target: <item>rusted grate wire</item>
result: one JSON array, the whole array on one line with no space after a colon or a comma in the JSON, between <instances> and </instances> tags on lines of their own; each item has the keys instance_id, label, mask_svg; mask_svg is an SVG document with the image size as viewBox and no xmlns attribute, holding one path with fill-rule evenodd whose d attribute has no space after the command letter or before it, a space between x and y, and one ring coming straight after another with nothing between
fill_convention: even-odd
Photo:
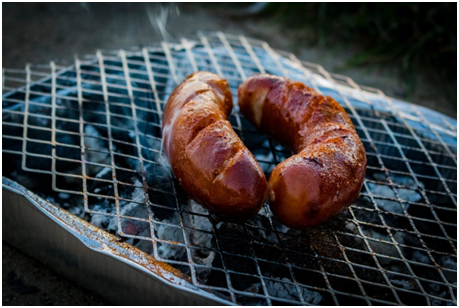
<instances>
[{"instance_id":1,"label":"rusted grate wire","mask_svg":"<svg viewBox=\"0 0 459 308\"><path fill-rule=\"evenodd\" d=\"M457 204L457 121L433 111L386 97L380 90L358 85L349 78L329 73L319 65L300 61L292 54L273 50L266 42L219 33L199 33L195 39L181 39L180 44L162 43L156 47L130 51L98 51L95 56L87 56L68 67L61 67L52 62L43 66L28 65L25 70L4 69L2 111L4 175L97 226L115 234L158 259L172 265L191 277L193 284L220 297L229 303L244 304L313 304L330 305L363 304L456 305L457 287ZM161 148L161 117L168 95L184 77L196 70L212 71L228 80L236 103L237 86L247 77L260 72L281 75L300 81L337 100L348 112L367 151L368 169L361 195L347 211L329 223L306 231L293 230L283 226L272 216L267 205L244 225L216 221L202 208L189 199L174 179ZM268 177L272 169L291 154L289 150L259 132L239 115L237 105L230 120L235 130L255 156Z\"/></svg>"}]
</instances>

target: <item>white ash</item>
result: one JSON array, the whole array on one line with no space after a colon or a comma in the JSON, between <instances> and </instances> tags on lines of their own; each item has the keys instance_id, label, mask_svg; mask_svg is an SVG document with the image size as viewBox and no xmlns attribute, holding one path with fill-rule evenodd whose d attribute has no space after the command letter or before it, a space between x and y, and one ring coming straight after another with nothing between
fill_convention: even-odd
<instances>
[{"instance_id":1,"label":"white ash","mask_svg":"<svg viewBox=\"0 0 459 308\"><path fill-rule=\"evenodd\" d=\"M426 292L432 295L442 298L447 298L449 293L446 290L442 285L434 283L430 283L424 286ZM419 288L414 284L414 280L400 279L390 279L391 283L398 287L401 287L408 290L416 290ZM419 251L415 251L411 256L410 260L426 264L430 264L430 258L424 254ZM389 263L389 266L384 267L394 272L403 272L404 268L397 263ZM457 261L450 257L446 256L443 256L439 259L441 264L442 259L446 257L445 262L450 263L448 264L454 267ZM431 298L432 305L444 305L445 302ZM434 280L438 277L423 277ZM450 278L456 279L456 272L454 272L454 278L453 276ZM443 271L446 277L448 273L445 271Z\"/></svg>"},{"instance_id":2,"label":"white ash","mask_svg":"<svg viewBox=\"0 0 459 308\"><path fill-rule=\"evenodd\" d=\"M134 201L120 206L120 215L146 218L148 215L144 190L140 181L136 179L134 185L136 186L131 195L130 199ZM163 224L157 223L154 225L157 239L168 239L172 241L178 241L183 238L183 232L181 228L180 219L178 215L162 218L162 222L177 226L176 228ZM90 221L94 225L110 232L114 233L118 233L118 220L116 216L110 216L99 214L93 214ZM163 259L170 260L174 260L186 258L185 251L182 246L176 245L157 245L159 256ZM183 222L188 226L195 229L207 231L211 231L213 227L207 218L197 215L186 215ZM135 220L121 220L122 230L127 228L132 232L128 233L151 238L150 228L145 228L145 223L139 223ZM190 242L199 247L208 248L212 248L212 235L202 232L196 232L190 231L188 236ZM215 252L204 249L199 251L192 249L192 255L195 262L207 266L211 266L215 256ZM167 160L163 155L157 155L156 159L163 165L155 168L155 172L160 174L167 178L171 175ZM93 210L116 214L116 209L103 202L95 206ZM150 241L141 241L135 245L150 254L154 254L153 247ZM188 206L191 212L207 214L206 210L190 199ZM204 281L211 270L198 268L198 273ZM111 172L111 168L107 167L99 171L96 177L102 177L109 172ZM100 192L101 188L95 188L94 193ZM129 238L127 242L132 244L134 240Z\"/></svg>"},{"instance_id":3,"label":"white ash","mask_svg":"<svg viewBox=\"0 0 459 308\"><path fill-rule=\"evenodd\" d=\"M446 290L442 289L440 285L431 283L432 284L428 284L428 293L441 298L446 298L448 293ZM445 303L444 301L433 298L431 298L431 302L433 306L445 305ZM452 303L448 302L447 304L448 306L452 305Z\"/></svg>"},{"instance_id":4,"label":"white ash","mask_svg":"<svg viewBox=\"0 0 459 308\"><path fill-rule=\"evenodd\" d=\"M94 193L98 194L101 190L101 188L95 188L94 191ZM112 185L109 185L110 189Z\"/></svg>"},{"instance_id":5,"label":"white ash","mask_svg":"<svg viewBox=\"0 0 459 308\"><path fill-rule=\"evenodd\" d=\"M258 294L261 287L261 283L254 283L252 284L243 291L246 292L251 293Z\"/></svg>"},{"instance_id":6,"label":"white ash","mask_svg":"<svg viewBox=\"0 0 459 308\"><path fill-rule=\"evenodd\" d=\"M109 173L111 173L112 169L108 167L104 167L103 169L96 174L95 178L104 178L105 175Z\"/></svg>"},{"instance_id":7,"label":"white ash","mask_svg":"<svg viewBox=\"0 0 459 308\"><path fill-rule=\"evenodd\" d=\"M68 208L68 211L76 216L81 217L79 218L83 218L85 213L84 209L78 206L73 206Z\"/></svg>"},{"instance_id":8,"label":"white ash","mask_svg":"<svg viewBox=\"0 0 459 308\"><path fill-rule=\"evenodd\" d=\"M94 214L91 216L90 223L93 225L109 232L112 231L118 231L118 228L117 221L116 217L103 215L101 214ZM101 211L104 209L100 209L96 206L95 208L94 206L94 210Z\"/></svg>"},{"instance_id":9,"label":"white ash","mask_svg":"<svg viewBox=\"0 0 459 308\"><path fill-rule=\"evenodd\" d=\"M199 230L210 231L213 229L212 225L207 218L199 215L186 215L184 218L184 224L190 228ZM212 235L204 232L193 232L193 230L188 229L188 241L195 246L205 248L212 248ZM158 252L161 257L167 259L183 259L185 251L180 246L172 245L159 245ZM177 239L182 238L182 228L172 228L162 224L156 224L155 228L158 238ZM192 249L191 252L193 258L196 263L207 266L211 266L215 256L215 252L205 249L197 251L196 249ZM206 214L208 212L190 198L188 205L190 212ZM207 277L211 270L206 268L196 268L197 273L200 277L201 281L206 281ZM180 227L180 222L178 216L174 216L170 218L163 219L163 221Z\"/></svg>"},{"instance_id":10,"label":"white ash","mask_svg":"<svg viewBox=\"0 0 459 308\"><path fill-rule=\"evenodd\" d=\"M47 196L46 199L48 201L54 205L65 209L74 215L78 217L83 218L85 213L83 208L78 206L71 206L71 204L67 202L62 202L63 200L56 199L51 196ZM62 193L59 193L58 196L60 198ZM70 199L70 194L64 194L69 196ZM58 200L61 201L61 202L57 202L59 201Z\"/></svg>"},{"instance_id":11,"label":"white ash","mask_svg":"<svg viewBox=\"0 0 459 308\"><path fill-rule=\"evenodd\" d=\"M58 194L58 197L63 200L66 200L70 198L70 195L66 193L62 193L62 192Z\"/></svg>"},{"instance_id":12,"label":"white ash","mask_svg":"<svg viewBox=\"0 0 459 308\"><path fill-rule=\"evenodd\" d=\"M391 279L390 282L396 286L401 287L405 289L411 290L415 289L415 287L411 282L411 281L400 279Z\"/></svg>"},{"instance_id":13,"label":"white ash","mask_svg":"<svg viewBox=\"0 0 459 308\"><path fill-rule=\"evenodd\" d=\"M269 294L276 297L291 300L297 300L297 294L295 286L296 285L288 284L290 281L289 279L284 277L284 278L280 279L286 283L277 282L279 281L266 280L266 286Z\"/></svg>"},{"instance_id":14,"label":"white ash","mask_svg":"<svg viewBox=\"0 0 459 308\"><path fill-rule=\"evenodd\" d=\"M84 135L91 138L89 138L85 139L85 147L90 149L97 150L108 150L105 146L103 139L102 141L102 136L99 132L94 126L90 125L85 125L84 130ZM104 156L94 160L88 160L90 161L97 162L101 162L105 158L108 153L101 153L95 152L97 153L87 153L91 157L93 154L97 154L93 157L97 157L97 155L101 154L105 155Z\"/></svg>"},{"instance_id":15,"label":"white ash","mask_svg":"<svg viewBox=\"0 0 459 308\"><path fill-rule=\"evenodd\" d=\"M145 218L148 217L148 211L145 202L145 193L141 183L136 179L134 183L135 187L131 196L131 200L136 201L121 205L120 206L120 214L124 216L129 216L141 218ZM117 233L119 229L118 226L118 218L115 216L110 216L99 214L92 214L90 223L100 228L113 233ZM150 228L145 226L147 224L132 219L126 220L122 219L121 222L121 227L123 231L129 230L128 234L147 237L151 237ZM95 206L93 210L110 213L116 213L116 209L109 207L106 204L102 203ZM137 245L141 246L145 252L152 254L152 244L146 241L140 241ZM126 242L133 244L134 240L133 238L129 238Z\"/></svg>"},{"instance_id":16,"label":"white ash","mask_svg":"<svg viewBox=\"0 0 459 308\"><path fill-rule=\"evenodd\" d=\"M430 258L426 255L422 253L419 251L414 251L412 255L412 260L415 261L425 264L429 264L430 262Z\"/></svg>"},{"instance_id":17,"label":"white ash","mask_svg":"<svg viewBox=\"0 0 459 308\"><path fill-rule=\"evenodd\" d=\"M197 229L207 231L209 232L213 230L213 227L209 220L205 217L197 215L188 215L185 222L187 225ZM204 232L194 232L190 230L189 235L189 241L195 245L205 248L212 248L212 235ZM198 255L197 250L193 249L192 252L193 259L199 264L201 264L210 267L215 257L216 252L209 250L200 250ZM205 214L207 212L202 206L190 199L189 202L189 206L192 212ZM200 277L201 280L206 281L207 276L211 270L207 268L198 267L200 268L196 268L197 273Z\"/></svg>"},{"instance_id":18,"label":"white ash","mask_svg":"<svg viewBox=\"0 0 459 308\"><path fill-rule=\"evenodd\" d=\"M250 219L250 225L252 225L257 227L259 228L251 228L248 230L251 235L252 236L250 237L264 239L262 240L272 244L276 244L277 242L277 238L276 234L266 227L261 219L261 216L257 215ZM282 225L279 231L282 232L286 233L287 231L291 229Z\"/></svg>"},{"instance_id":19,"label":"white ash","mask_svg":"<svg viewBox=\"0 0 459 308\"><path fill-rule=\"evenodd\" d=\"M377 196L395 199L397 199L396 195L391 187L383 185L372 183L367 183L368 186L372 194ZM422 199L421 195L417 191L408 189L399 188L395 188L397 192L400 199L410 202L416 202ZM403 214L403 209L399 203L395 201L384 200L380 199L376 199L376 202L379 207L389 212ZM397 175L398 176L391 175L391 178L394 183L405 186L409 188L415 189L418 187L412 177L407 176L403 176ZM387 179L386 175L381 173L372 174L377 181L385 182ZM420 186L424 189L424 183L420 182Z\"/></svg>"},{"instance_id":20,"label":"white ash","mask_svg":"<svg viewBox=\"0 0 459 308\"><path fill-rule=\"evenodd\" d=\"M363 232L368 238L375 239L369 241L372 249L377 253L390 257L400 258L401 257L395 248L389 248L387 244L381 243L377 240L384 240L390 242L392 241L387 234L383 234L373 229L367 229ZM402 273L406 270L405 265L403 265L398 262L393 262L391 258L378 258L379 263L386 269L396 273ZM409 290L417 290L418 286L413 284L413 280L405 279L389 279L394 286ZM442 289L439 284L430 283L425 287L425 291L431 294L439 297L446 298L449 293ZM457 263L457 259L447 256L443 256L439 258L438 263L442 266L447 268L456 269ZM425 264L430 264L430 259L426 254L419 251L415 251L410 255L410 260ZM401 232L394 232L393 236L396 242L400 244L405 244L405 233ZM455 280L457 273L452 271L443 271L443 273L448 280L451 281ZM349 231L355 234L358 234L358 230L355 224L351 222L347 222L346 227ZM439 300L431 299L433 305L442 305L445 303ZM399 246L403 254L405 254L404 248ZM366 247L361 247L362 250L366 250ZM434 280L438 277L429 277Z\"/></svg>"},{"instance_id":21,"label":"white ash","mask_svg":"<svg viewBox=\"0 0 459 308\"><path fill-rule=\"evenodd\" d=\"M363 232L364 236L368 238L371 248L374 252L393 257L401 257L395 248L388 249L388 244L379 242L380 239L387 242L392 243L392 241L389 235L385 230L384 233L376 231L379 229L371 228L364 228ZM358 235L361 235L357 227L353 222L347 221L345 225L346 229L351 233ZM405 236L403 232L396 232L392 233L394 240L399 244L405 244ZM387 264L391 263L391 259L381 258L380 262ZM362 247L363 250L367 250L366 249ZM367 222L370 219L366 219Z\"/></svg>"},{"instance_id":22,"label":"white ash","mask_svg":"<svg viewBox=\"0 0 459 308\"><path fill-rule=\"evenodd\" d=\"M206 283L211 270L207 267L212 266L215 258L215 252L204 248L213 248L212 235L202 232L194 232L193 229L208 231L212 231L213 227L207 218L199 215L183 215L183 224L191 228L187 233L189 243L204 249L200 250L191 249L192 258L198 264L204 265L206 267L196 267L198 279L202 283ZM162 218L162 222L177 226L177 229L163 224L155 224L156 237L166 239L183 239L183 233L179 215ZM298 300L296 285L288 283L288 278L283 278L282 281L266 281L269 294L276 297L294 300ZM135 188L131 198L142 204L130 203L121 208L122 214L135 216L148 214L136 211L147 211L144 205L145 197L143 188ZM161 258L167 260L187 260L186 252L181 245L158 245L158 253ZM111 229L116 232L118 228L116 217L109 217L102 215L93 215L92 223L96 225L103 223L108 226L103 229ZM300 287L304 300L311 304L317 305L324 299L319 292ZM371 246L374 251L389 256L400 257L395 249L387 249L387 245L371 240ZM379 232L374 229L368 228L364 231L368 237L376 240L380 239L391 242L387 233ZM206 216L209 212L191 199L185 206L188 211L194 213L200 213ZM417 289L410 280L395 279L391 282L397 286L409 290ZM382 266L394 272L400 272L403 270L396 264L391 264L391 260L387 258L380 258ZM163 164L165 170L155 170L167 178L170 174L170 169L166 168L168 162L163 155L158 155L154 159ZM146 252L153 254L153 248L150 241L141 241L135 245ZM264 238L271 242L275 242L275 234L260 230L259 236ZM422 263L426 263L426 256L418 252L413 252L412 259ZM400 198L407 200L416 200L421 197L415 193L413 198L410 191L410 196L404 194L409 192L401 190ZM397 232L392 234L396 241L402 245L405 241L403 232ZM448 295L443 290L433 287L427 291L443 297ZM395 197L392 191L388 186L378 192L383 196ZM261 287L259 283L248 286L247 291L258 293ZM454 260L446 258L443 262L448 268L457 266ZM351 233L358 233L356 226L350 222L345 225ZM145 230L139 230L139 235L151 238L149 227ZM104 167L97 175L102 176L112 170ZM251 224L261 226L262 220L253 219ZM262 209L260 214L269 215ZM283 232L287 232L289 228L283 227ZM136 186L143 186L137 180ZM164 169L159 167L154 169Z\"/></svg>"},{"instance_id":23,"label":"white ash","mask_svg":"<svg viewBox=\"0 0 459 308\"><path fill-rule=\"evenodd\" d=\"M441 256L438 263L443 267L455 270L457 270L457 258L455 258L448 256Z\"/></svg>"},{"instance_id":24,"label":"white ash","mask_svg":"<svg viewBox=\"0 0 459 308\"><path fill-rule=\"evenodd\" d=\"M213 227L208 218L203 216L197 215L187 215L187 225L192 226L197 229L207 231L209 232L213 230ZM189 235L192 237L194 243L207 248L211 248L211 244L210 244L212 237L211 235L206 233L199 232L206 235L201 236L197 236L194 234ZM204 215L208 213L203 207L191 199L189 199L189 207L192 212Z\"/></svg>"},{"instance_id":25,"label":"white ash","mask_svg":"<svg viewBox=\"0 0 459 308\"><path fill-rule=\"evenodd\" d=\"M58 203L52 196L48 196L47 195L46 200L51 203L60 207L61 207L60 203Z\"/></svg>"},{"instance_id":26,"label":"white ash","mask_svg":"<svg viewBox=\"0 0 459 308\"><path fill-rule=\"evenodd\" d=\"M304 301L305 301L312 304L317 305L321 302L323 298L321 294L315 291L313 291L303 287L302 289L302 293Z\"/></svg>"},{"instance_id":27,"label":"white ash","mask_svg":"<svg viewBox=\"0 0 459 308\"><path fill-rule=\"evenodd\" d=\"M85 161L89 162L86 166L86 170L88 175L96 174L96 177L102 178L104 174L100 174L102 171L107 172L111 171L111 169L106 167L100 171L99 170L101 167L99 165L89 164L91 163L106 164L110 164L110 155L108 152L109 150L105 143L102 136L99 132L94 126L90 125L85 125L84 132L85 136L84 140L85 148L88 149L85 153ZM80 178L71 177L65 176L67 177L63 177L67 185L80 184ZM80 170L76 169L68 173L81 175ZM117 146L113 145L113 151L116 151L116 147Z\"/></svg>"},{"instance_id":28,"label":"white ash","mask_svg":"<svg viewBox=\"0 0 459 308\"><path fill-rule=\"evenodd\" d=\"M87 138L84 139L85 147L90 150L85 152L85 160L92 163L105 163L106 165L109 158L109 150L106 145L104 139L103 141L102 136L99 132L95 127L90 125L86 125L84 129L84 133ZM90 174L95 174L100 167L92 164L87 164L86 166ZM113 151L116 151L116 147L117 146L113 145Z\"/></svg>"},{"instance_id":29,"label":"white ash","mask_svg":"<svg viewBox=\"0 0 459 308\"><path fill-rule=\"evenodd\" d=\"M368 186L372 194L378 197L384 197L393 199L397 199L397 198L393 190L388 186L381 185L372 183L367 183ZM403 209L401 205L397 201L385 200L376 198L375 200L378 207L388 212L398 213L399 214L403 214ZM406 194L399 193L399 197L404 200L409 201L415 202L420 200L420 195L413 191L413 195L409 194L405 195Z\"/></svg>"},{"instance_id":30,"label":"white ash","mask_svg":"<svg viewBox=\"0 0 459 308\"><path fill-rule=\"evenodd\" d=\"M290 282L292 281L285 277L281 279L277 278L283 282L269 280L265 280L267 289L269 294L275 297L290 300L298 301L298 293L295 285ZM322 295L318 292L302 287L300 288L304 301L311 304L317 305L323 300Z\"/></svg>"},{"instance_id":31,"label":"white ash","mask_svg":"<svg viewBox=\"0 0 459 308\"><path fill-rule=\"evenodd\" d=\"M355 233L356 235L357 229L356 225L352 222L348 221L346 221L345 226L346 229L352 233Z\"/></svg>"},{"instance_id":32,"label":"white ash","mask_svg":"<svg viewBox=\"0 0 459 308\"><path fill-rule=\"evenodd\" d=\"M158 245L158 253L161 258L168 260L181 259L184 257L185 251L181 246L175 245ZM183 233L181 228L171 228L166 225L162 224L155 224L155 231L157 238L164 239L179 239L183 238ZM180 225L179 219L174 218L168 219L164 219L161 221L176 225Z\"/></svg>"},{"instance_id":33,"label":"white ash","mask_svg":"<svg viewBox=\"0 0 459 308\"><path fill-rule=\"evenodd\" d=\"M441 266L446 269L441 271L443 272L443 273L446 279L451 282L457 280L457 257L445 256L441 256L437 262L440 266Z\"/></svg>"},{"instance_id":34,"label":"white ash","mask_svg":"<svg viewBox=\"0 0 459 308\"><path fill-rule=\"evenodd\" d=\"M168 217L161 219L157 217L153 217L156 221L160 221L172 225L177 226L177 228L171 227L165 224L161 224L157 223L154 225L156 237L160 239L165 239L178 242L178 240L183 238L183 232L180 226L180 219L175 215L171 216L173 217ZM185 251L182 246L174 245L157 245L158 249L158 255L162 258L168 260L180 259L184 258ZM171 175L170 171L167 167L169 163L166 157L160 153L154 153L151 159L160 163L160 166L155 166L154 171L156 175L164 177L166 181Z\"/></svg>"}]
</instances>

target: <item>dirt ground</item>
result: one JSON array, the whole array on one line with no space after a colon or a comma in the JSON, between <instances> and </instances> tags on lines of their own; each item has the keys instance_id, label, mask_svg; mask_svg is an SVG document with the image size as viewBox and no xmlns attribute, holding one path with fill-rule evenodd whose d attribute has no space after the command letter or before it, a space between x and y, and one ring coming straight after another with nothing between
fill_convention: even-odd
<instances>
[{"instance_id":1,"label":"dirt ground","mask_svg":"<svg viewBox=\"0 0 459 308\"><path fill-rule=\"evenodd\" d=\"M3 242L2 245L2 305L17 305L21 306L30 305L57 305L61 306L76 305L111 305L92 293L78 286L49 269L13 247Z\"/></svg>"},{"instance_id":2,"label":"dirt ground","mask_svg":"<svg viewBox=\"0 0 459 308\"><path fill-rule=\"evenodd\" d=\"M74 3L70 4L58 3L32 3L24 4L4 3L3 8L3 67L23 68L26 63L48 63L52 60L62 63L72 63L75 55L93 54L96 49L119 49L140 46L148 46L163 39L154 20L161 19L159 5L154 3L126 4ZM198 30L209 31L219 30L227 33L241 34L268 42L272 47L294 53L299 59L320 64L329 71L352 77L359 84L379 88L388 95L431 108L456 118L457 105L453 102L449 101L442 87L434 82L428 73L415 72L416 86L413 91L409 91L408 81L401 78L399 74L400 68L396 65L371 65L360 67L346 67L344 64L363 49L356 42L329 44L324 46L309 46L298 38L298 30L283 31L277 20L260 16L248 15L240 6L234 7L228 4L197 4L189 3L176 6L167 5L169 12L165 28L173 40L195 34ZM315 29L303 29L300 31L315 31Z\"/></svg>"},{"instance_id":3,"label":"dirt ground","mask_svg":"<svg viewBox=\"0 0 459 308\"><path fill-rule=\"evenodd\" d=\"M117 49L146 46L163 39L154 24L149 20L148 11L158 19L160 15L156 4L95 4L29 3L25 4L5 3L3 7L3 41L2 67L7 68L23 68L26 63L48 63L53 60L61 64L72 63L75 54L82 55L92 53L97 49ZM398 77L398 68L390 65L340 69L344 63L359 51L359 47L353 45L345 46L340 45L319 47L306 45L296 39L294 31L282 31L277 23L271 20L244 14L239 8L215 5L182 4L177 7L169 7L171 13L165 27L173 39L190 36L199 30L210 31L219 30L228 33L239 34L267 41L273 48L294 52L299 59L321 64L329 71L352 77L358 83L382 89L386 94L437 110L456 118L456 105L449 102L440 89L432 86L428 76L420 74L417 78L420 85L412 94L408 95L406 82ZM14 248L3 243L2 262L3 266L2 275L3 296L1 301L5 305L102 305L107 303L56 274Z\"/></svg>"}]
</instances>

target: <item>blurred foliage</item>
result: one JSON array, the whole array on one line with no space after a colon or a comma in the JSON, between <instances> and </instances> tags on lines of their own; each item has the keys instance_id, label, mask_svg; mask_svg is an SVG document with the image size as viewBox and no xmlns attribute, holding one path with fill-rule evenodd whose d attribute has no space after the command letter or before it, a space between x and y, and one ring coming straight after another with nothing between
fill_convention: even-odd
<instances>
[{"instance_id":1,"label":"blurred foliage","mask_svg":"<svg viewBox=\"0 0 459 308\"><path fill-rule=\"evenodd\" d=\"M355 3L351 4L339 3L271 3L265 7L263 13L279 20L285 30L298 32L299 37L309 43L327 46L340 42L346 42L357 43L366 49L348 62L348 66L355 66L374 63L383 63L387 61L397 61L400 66L402 76L408 78L418 69L427 69L430 74L443 84L447 80L456 83L457 77L457 3ZM316 31L305 31L301 36L301 29L312 29Z\"/></svg>"}]
</instances>

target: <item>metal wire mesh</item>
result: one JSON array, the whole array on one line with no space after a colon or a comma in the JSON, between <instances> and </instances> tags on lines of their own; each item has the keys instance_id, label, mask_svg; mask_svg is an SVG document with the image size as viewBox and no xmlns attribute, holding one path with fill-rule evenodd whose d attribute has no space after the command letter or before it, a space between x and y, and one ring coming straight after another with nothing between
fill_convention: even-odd
<instances>
[{"instance_id":1,"label":"metal wire mesh","mask_svg":"<svg viewBox=\"0 0 459 308\"><path fill-rule=\"evenodd\" d=\"M454 120L429 110L389 98L379 90L358 85L349 78L329 73L319 65L300 61L292 54L273 50L266 42L219 33L201 33L192 40L182 39L180 44L163 43L159 46L135 51L98 51L96 55L78 59L69 67L28 65L25 70L3 70L3 93L2 110L4 174L69 211L112 233L189 275L193 284L235 304L319 304L323 305L368 304L457 304L456 236L457 216L457 126ZM196 70L212 71L228 80L232 93L236 95L238 85L247 77L260 72L281 75L303 82L317 91L335 98L348 112L367 151L368 169L360 197L339 217L316 228L304 231L289 229L273 218L267 205L246 223L238 224L215 221L206 211L187 197L175 180L162 152L160 128L163 108L171 91L186 76ZM290 151L258 131L239 114L237 105L230 119L235 130L259 162L267 177L277 164L291 155Z\"/></svg>"}]
</instances>

